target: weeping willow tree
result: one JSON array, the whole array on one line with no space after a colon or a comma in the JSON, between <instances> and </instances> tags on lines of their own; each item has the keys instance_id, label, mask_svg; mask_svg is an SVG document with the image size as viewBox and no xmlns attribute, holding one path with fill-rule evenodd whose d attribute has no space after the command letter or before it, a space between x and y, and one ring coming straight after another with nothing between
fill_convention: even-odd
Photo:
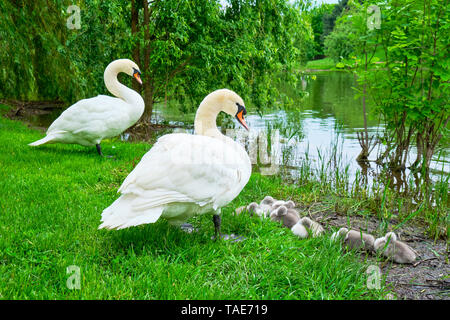
<instances>
[{"instance_id":1,"label":"weeping willow tree","mask_svg":"<svg viewBox=\"0 0 450 320\"><path fill-rule=\"evenodd\" d=\"M67 58L61 54L61 47L67 38L67 34L62 26L63 18L61 14L65 6L63 1L56 1L46 4L46 1L1 1L0 6L0 52L0 63L2 67L0 75L0 93L2 97L22 99L40 99L57 97L61 91L71 90L64 78L67 77L68 70L61 67L65 65L70 68Z\"/></svg>"},{"instance_id":2,"label":"weeping willow tree","mask_svg":"<svg viewBox=\"0 0 450 320\"><path fill-rule=\"evenodd\" d=\"M73 14L67 9L72 5L72 1L43 1L7 0L0 3L0 49L3 53L0 57L1 70L0 77L0 98L31 100L59 100L69 103L82 98L104 92L103 75L104 68L112 60L122 55L128 55L127 49L122 40L128 29L124 7L127 1L106 2L102 1L79 1L81 20L80 29L68 28L67 23Z\"/></svg>"},{"instance_id":3,"label":"weeping willow tree","mask_svg":"<svg viewBox=\"0 0 450 320\"><path fill-rule=\"evenodd\" d=\"M198 105L199 100L212 90L222 87L228 87L238 92L247 101L259 106L276 103L280 98L277 81L286 81L295 85L297 80L293 68L305 55L303 43L312 39L311 27L302 17L302 12L307 6L300 1L294 4L286 0L261 1L231 0L226 3L216 0L132 0L101 1L97 0L79 0L76 5L80 8L80 28L67 28L67 21L73 14L67 11L72 1L59 0L50 2L44 1L7 0L0 3L0 50L5 53L0 58L2 69L0 76L0 97L27 100L53 99L70 103L83 98L106 92L103 82L103 72L108 63L119 58L132 58L141 68L144 85L141 89L125 77L119 80L141 92L147 105L143 120L146 124L151 119L154 103L170 100L184 101L189 99Z\"/></svg>"}]
</instances>

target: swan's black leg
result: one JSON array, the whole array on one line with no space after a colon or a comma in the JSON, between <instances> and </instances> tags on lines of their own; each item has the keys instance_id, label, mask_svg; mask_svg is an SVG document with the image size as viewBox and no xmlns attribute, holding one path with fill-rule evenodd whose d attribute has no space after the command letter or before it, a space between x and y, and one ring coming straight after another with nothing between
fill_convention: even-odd
<instances>
[{"instance_id":1,"label":"swan's black leg","mask_svg":"<svg viewBox=\"0 0 450 320\"><path fill-rule=\"evenodd\" d=\"M96 144L96 148L99 155L102 156L103 156L103 153L102 153L100 144Z\"/></svg>"},{"instance_id":2,"label":"swan's black leg","mask_svg":"<svg viewBox=\"0 0 450 320\"><path fill-rule=\"evenodd\" d=\"M221 222L221 218L218 214L214 214L213 217L213 221L215 229L215 239L218 239L218 235L220 237L222 237L221 230L220 232Z\"/></svg>"},{"instance_id":3,"label":"swan's black leg","mask_svg":"<svg viewBox=\"0 0 450 320\"><path fill-rule=\"evenodd\" d=\"M103 157L105 155L102 152L100 144L96 144L96 148L99 155ZM111 155L108 155L104 157L109 158L115 159L115 157Z\"/></svg>"},{"instance_id":4,"label":"swan's black leg","mask_svg":"<svg viewBox=\"0 0 450 320\"><path fill-rule=\"evenodd\" d=\"M214 239L216 240L219 238L221 238L225 240L230 240L233 242L237 242L245 240L245 238L244 237L233 234L230 235L221 233L221 218L218 214L214 214L213 217L213 221L215 228L215 235Z\"/></svg>"}]
</instances>

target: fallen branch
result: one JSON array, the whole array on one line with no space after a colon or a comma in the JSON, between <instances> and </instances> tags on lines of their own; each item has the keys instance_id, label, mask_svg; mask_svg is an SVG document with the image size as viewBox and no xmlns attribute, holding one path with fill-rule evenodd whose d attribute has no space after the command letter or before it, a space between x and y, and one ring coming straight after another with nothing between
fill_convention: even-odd
<instances>
[{"instance_id":1,"label":"fallen branch","mask_svg":"<svg viewBox=\"0 0 450 320\"><path fill-rule=\"evenodd\" d=\"M433 260L438 259L437 257L434 257L430 258L421 260L414 264L413 263L413 267L415 267L422 263L423 262Z\"/></svg>"}]
</instances>

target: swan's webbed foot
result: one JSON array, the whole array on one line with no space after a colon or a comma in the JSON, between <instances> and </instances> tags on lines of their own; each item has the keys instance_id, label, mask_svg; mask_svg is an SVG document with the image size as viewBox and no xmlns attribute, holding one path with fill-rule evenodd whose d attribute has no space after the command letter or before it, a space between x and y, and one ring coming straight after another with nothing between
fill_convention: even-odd
<instances>
[{"instance_id":1,"label":"swan's webbed foot","mask_svg":"<svg viewBox=\"0 0 450 320\"><path fill-rule=\"evenodd\" d=\"M185 223L181 225L180 228L184 231L188 233L196 232L199 230L193 226L193 225L189 223Z\"/></svg>"},{"instance_id":2,"label":"swan's webbed foot","mask_svg":"<svg viewBox=\"0 0 450 320\"><path fill-rule=\"evenodd\" d=\"M227 241L235 242L238 242L246 240L246 238L242 236L237 235L232 233L233 234L227 235L229 234L222 234L221 233L220 238ZM213 236L212 239L215 240L218 238L215 236Z\"/></svg>"},{"instance_id":3,"label":"swan's webbed foot","mask_svg":"<svg viewBox=\"0 0 450 320\"><path fill-rule=\"evenodd\" d=\"M233 234L230 235L226 234L222 234L220 228L221 230L221 218L218 214L214 214L213 217L213 221L215 228L215 235L211 238L214 240L218 240L216 239L220 238L224 240L229 240L233 242L237 242L245 240L245 238L244 237Z\"/></svg>"}]
</instances>

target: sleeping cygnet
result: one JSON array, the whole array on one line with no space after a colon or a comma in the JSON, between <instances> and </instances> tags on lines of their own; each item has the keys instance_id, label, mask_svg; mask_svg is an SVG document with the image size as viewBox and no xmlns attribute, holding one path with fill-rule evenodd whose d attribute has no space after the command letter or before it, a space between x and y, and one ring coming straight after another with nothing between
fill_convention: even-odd
<instances>
[{"instance_id":1,"label":"sleeping cygnet","mask_svg":"<svg viewBox=\"0 0 450 320\"><path fill-rule=\"evenodd\" d=\"M269 216L271 211L272 211L272 207L273 205L276 201L273 197L269 196L267 196L260 202L259 209L260 207L261 216L265 217Z\"/></svg>"},{"instance_id":2,"label":"sleeping cygnet","mask_svg":"<svg viewBox=\"0 0 450 320\"><path fill-rule=\"evenodd\" d=\"M255 213L259 210L259 205L255 202L253 202L246 206L242 206L238 208L235 210L235 214L238 215L246 211L250 213L250 215L254 215L252 214Z\"/></svg>"},{"instance_id":3,"label":"sleeping cygnet","mask_svg":"<svg viewBox=\"0 0 450 320\"><path fill-rule=\"evenodd\" d=\"M272 212L277 209L281 206L284 206L285 202L286 201L280 200L276 200L278 201L274 201L272 205L272 209L271 212Z\"/></svg>"},{"instance_id":4,"label":"sleeping cygnet","mask_svg":"<svg viewBox=\"0 0 450 320\"><path fill-rule=\"evenodd\" d=\"M289 209L294 209L295 207L295 203L291 200L289 200L285 202L284 206L288 208Z\"/></svg>"},{"instance_id":5,"label":"sleeping cygnet","mask_svg":"<svg viewBox=\"0 0 450 320\"><path fill-rule=\"evenodd\" d=\"M307 230L300 220L291 228L292 233L302 239L306 238L310 235L309 234Z\"/></svg>"},{"instance_id":6,"label":"sleeping cygnet","mask_svg":"<svg viewBox=\"0 0 450 320\"><path fill-rule=\"evenodd\" d=\"M331 236L331 240L335 240L339 237L344 239L344 243L351 249L363 249L369 251L374 251L374 243L375 239L372 235L355 230L349 230L346 228L341 228Z\"/></svg>"},{"instance_id":7,"label":"sleeping cygnet","mask_svg":"<svg viewBox=\"0 0 450 320\"><path fill-rule=\"evenodd\" d=\"M291 200L286 201L282 200L277 200L272 203L272 211L278 208L283 205L284 206L288 209L293 209L295 207L295 203Z\"/></svg>"},{"instance_id":8,"label":"sleeping cygnet","mask_svg":"<svg viewBox=\"0 0 450 320\"><path fill-rule=\"evenodd\" d=\"M379 238L375 240L374 244L374 248L377 252L381 252L385 256L397 263L412 263L416 260L417 256L416 252L410 247L405 243L398 240L396 235L392 232L388 232L384 237Z\"/></svg>"},{"instance_id":9,"label":"sleeping cygnet","mask_svg":"<svg viewBox=\"0 0 450 320\"><path fill-rule=\"evenodd\" d=\"M324 233L324 230L322 226L318 223L314 221L307 217L303 217L299 222L300 223L305 227L311 231L313 237L316 237Z\"/></svg>"},{"instance_id":10,"label":"sleeping cygnet","mask_svg":"<svg viewBox=\"0 0 450 320\"><path fill-rule=\"evenodd\" d=\"M283 226L288 228L291 229L300 219L299 215L296 210L286 208L283 204L276 209L271 212L270 217L272 221L282 222Z\"/></svg>"}]
</instances>

